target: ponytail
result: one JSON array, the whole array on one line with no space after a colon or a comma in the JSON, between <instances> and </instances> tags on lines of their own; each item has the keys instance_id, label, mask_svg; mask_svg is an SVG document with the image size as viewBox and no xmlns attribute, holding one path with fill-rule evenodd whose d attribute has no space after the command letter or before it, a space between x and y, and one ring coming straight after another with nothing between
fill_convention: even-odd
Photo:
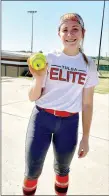
<instances>
[{"instance_id":1,"label":"ponytail","mask_svg":"<svg viewBox=\"0 0 109 196\"><path fill-rule=\"evenodd\" d=\"M81 53L86 64L89 64L88 59L84 53L83 52L81 48L79 48L79 50Z\"/></svg>"}]
</instances>

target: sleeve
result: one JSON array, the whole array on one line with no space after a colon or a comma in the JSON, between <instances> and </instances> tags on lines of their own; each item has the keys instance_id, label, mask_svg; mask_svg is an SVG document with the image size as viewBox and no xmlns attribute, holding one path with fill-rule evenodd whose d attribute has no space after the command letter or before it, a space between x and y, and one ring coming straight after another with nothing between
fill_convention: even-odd
<instances>
[{"instance_id":1,"label":"sleeve","mask_svg":"<svg viewBox=\"0 0 109 196\"><path fill-rule=\"evenodd\" d=\"M87 71L87 77L86 82L84 86L84 88L88 88L93 87L97 85L98 85L99 81L98 72L97 71L97 67L93 60L91 59L89 59L89 63Z\"/></svg>"}]
</instances>

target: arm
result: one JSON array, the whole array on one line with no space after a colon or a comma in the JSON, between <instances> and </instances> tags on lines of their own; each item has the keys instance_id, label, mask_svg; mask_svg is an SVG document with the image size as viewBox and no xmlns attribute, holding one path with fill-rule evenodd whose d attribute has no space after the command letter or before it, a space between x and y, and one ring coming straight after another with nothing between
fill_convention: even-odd
<instances>
[{"instance_id":1,"label":"arm","mask_svg":"<svg viewBox=\"0 0 109 196\"><path fill-rule=\"evenodd\" d=\"M83 132L82 139L80 143L78 153L78 157L81 158L85 157L89 150L89 136L91 124L93 111L93 99L94 91L94 87L89 87L91 88L85 88L83 89L82 102L82 124Z\"/></svg>"},{"instance_id":2,"label":"arm","mask_svg":"<svg viewBox=\"0 0 109 196\"><path fill-rule=\"evenodd\" d=\"M28 97L29 95L29 100L31 101L35 101L41 96L42 86L43 78L39 77L38 76L35 80L34 84L29 90Z\"/></svg>"},{"instance_id":3,"label":"arm","mask_svg":"<svg viewBox=\"0 0 109 196\"><path fill-rule=\"evenodd\" d=\"M92 120L93 108L93 99L94 91L94 87L89 87L91 88L84 88L83 91L82 101L83 99L82 104L82 120L83 134L83 138L89 139L87 138L89 138L89 134Z\"/></svg>"},{"instance_id":4,"label":"arm","mask_svg":"<svg viewBox=\"0 0 109 196\"><path fill-rule=\"evenodd\" d=\"M89 150L89 137L91 124L92 120L93 110L93 102L94 88L98 83L98 78L97 67L91 58L90 60L89 58L89 64L87 72L87 78L86 82L84 86L82 97L82 126L83 130L82 141L81 139L78 152L79 158L81 158L85 157Z\"/></svg>"}]
</instances>

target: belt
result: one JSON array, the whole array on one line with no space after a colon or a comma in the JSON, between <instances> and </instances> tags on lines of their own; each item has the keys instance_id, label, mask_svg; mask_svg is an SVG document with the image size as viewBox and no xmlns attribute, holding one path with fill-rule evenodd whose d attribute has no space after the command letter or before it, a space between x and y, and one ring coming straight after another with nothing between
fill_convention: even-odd
<instances>
[{"instance_id":1,"label":"belt","mask_svg":"<svg viewBox=\"0 0 109 196\"><path fill-rule=\"evenodd\" d=\"M47 112L56 116L63 117L67 117L71 116L75 114L78 114L76 113L72 113L65 111L61 111L50 109L42 108L38 106L39 109L42 109Z\"/></svg>"}]
</instances>

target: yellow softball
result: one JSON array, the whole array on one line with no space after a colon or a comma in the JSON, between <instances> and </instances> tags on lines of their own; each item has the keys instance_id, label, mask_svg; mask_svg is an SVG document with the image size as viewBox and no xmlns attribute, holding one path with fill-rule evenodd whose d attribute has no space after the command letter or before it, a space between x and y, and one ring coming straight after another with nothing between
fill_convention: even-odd
<instances>
[{"instance_id":1,"label":"yellow softball","mask_svg":"<svg viewBox=\"0 0 109 196\"><path fill-rule=\"evenodd\" d=\"M37 53L30 56L30 64L33 69L38 70L44 69L46 65L46 56L45 58L44 54L40 53Z\"/></svg>"}]
</instances>

